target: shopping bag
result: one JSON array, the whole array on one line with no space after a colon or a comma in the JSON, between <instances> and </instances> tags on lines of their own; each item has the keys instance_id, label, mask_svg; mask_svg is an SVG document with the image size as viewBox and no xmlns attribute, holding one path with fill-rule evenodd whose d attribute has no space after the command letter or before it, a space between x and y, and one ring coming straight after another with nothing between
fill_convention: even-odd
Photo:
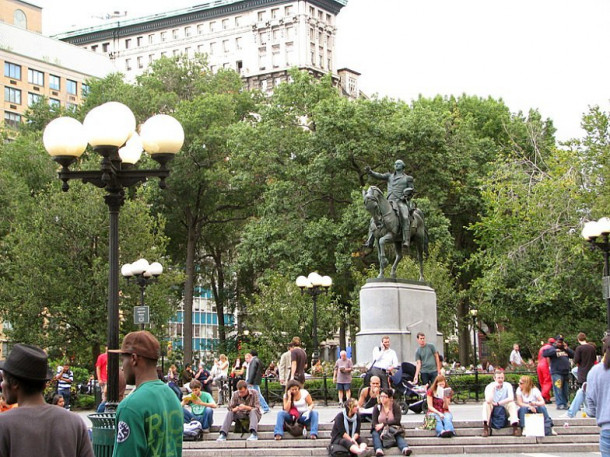
<instances>
[{"instance_id":1,"label":"shopping bag","mask_svg":"<svg viewBox=\"0 0 610 457\"><path fill-rule=\"evenodd\" d=\"M541 437L545 436L544 418L544 414L525 414L524 426L523 435L528 436Z\"/></svg>"}]
</instances>

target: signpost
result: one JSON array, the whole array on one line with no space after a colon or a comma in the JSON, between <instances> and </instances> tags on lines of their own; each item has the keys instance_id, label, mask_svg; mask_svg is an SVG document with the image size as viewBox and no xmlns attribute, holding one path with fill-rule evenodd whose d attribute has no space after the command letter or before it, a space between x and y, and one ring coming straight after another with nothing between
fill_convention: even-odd
<instances>
[{"instance_id":1,"label":"signpost","mask_svg":"<svg viewBox=\"0 0 610 457\"><path fill-rule=\"evenodd\" d=\"M134 306L134 324L141 326L141 330L145 330L144 329L145 324L150 324L150 315L149 306Z\"/></svg>"}]
</instances>

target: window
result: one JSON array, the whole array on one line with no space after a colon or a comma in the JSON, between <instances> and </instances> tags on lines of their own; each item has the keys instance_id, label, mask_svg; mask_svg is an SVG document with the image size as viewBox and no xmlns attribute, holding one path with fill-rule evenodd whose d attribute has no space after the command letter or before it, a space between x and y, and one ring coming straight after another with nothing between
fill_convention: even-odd
<instances>
[{"instance_id":1,"label":"window","mask_svg":"<svg viewBox=\"0 0 610 457\"><path fill-rule=\"evenodd\" d=\"M191 28L192 27L189 26L185 27L184 32L185 37L190 37L192 33Z\"/></svg>"},{"instance_id":2,"label":"window","mask_svg":"<svg viewBox=\"0 0 610 457\"><path fill-rule=\"evenodd\" d=\"M288 43L287 42L285 46L286 60L286 65L289 66L293 65L294 61L294 46L292 42Z\"/></svg>"},{"instance_id":3,"label":"window","mask_svg":"<svg viewBox=\"0 0 610 457\"><path fill-rule=\"evenodd\" d=\"M235 19L235 27L239 27L241 24L241 16L236 16Z\"/></svg>"},{"instance_id":4,"label":"window","mask_svg":"<svg viewBox=\"0 0 610 457\"><path fill-rule=\"evenodd\" d=\"M28 106L32 107L31 106L37 103L42 99L42 95L33 93L28 93Z\"/></svg>"},{"instance_id":5,"label":"window","mask_svg":"<svg viewBox=\"0 0 610 457\"><path fill-rule=\"evenodd\" d=\"M77 105L73 103L68 103L70 102L66 103L66 107L69 111L76 112L77 108Z\"/></svg>"},{"instance_id":6,"label":"window","mask_svg":"<svg viewBox=\"0 0 610 457\"><path fill-rule=\"evenodd\" d=\"M187 58L193 57L191 55L191 48L189 47L187 47L184 49L184 53L186 57L187 55Z\"/></svg>"},{"instance_id":7,"label":"window","mask_svg":"<svg viewBox=\"0 0 610 457\"><path fill-rule=\"evenodd\" d=\"M154 54L149 54L148 59L148 61L149 65L153 63L154 59Z\"/></svg>"},{"instance_id":8,"label":"window","mask_svg":"<svg viewBox=\"0 0 610 457\"><path fill-rule=\"evenodd\" d=\"M160 54L161 57L166 57L167 55L168 54L164 51L163 50Z\"/></svg>"},{"instance_id":9,"label":"window","mask_svg":"<svg viewBox=\"0 0 610 457\"><path fill-rule=\"evenodd\" d=\"M329 49L329 51L327 51L327 68L328 70L332 70L332 53Z\"/></svg>"},{"instance_id":10,"label":"window","mask_svg":"<svg viewBox=\"0 0 610 457\"><path fill-rule=\"evenodd\" d=\"M81 84L81 93L82 97L86 97L89 93L89 91L90 89L88 84L82 83Z\"/></svg>"},{"instance_id":11,"label":"window","mask_svg":"<svg viewBox=\"0 0 610 457\"><path fill-rule=\"evenodd\" d=\"M180 50L176 49L175 48L172 52L174 57L178 57L180 54Z\"/></svg>"},{"instance_id":12,"label":"window","mask_svg":"<svg viewBox=\"0 0 610 457\"><path fill-rule=\"evenodd\" d=\"M131 58L130 60L129 58L125 60L125 67L127 71L130 71L132 69L131 62Z\"/></svg>"},{"instance_id":13,"label":"window","mask_svg":"<svg viewBox=\"0 0 610 457\"><path fill-rule=\"evenodd\" d=\"M292 40L294 35L294 27L292 26L287 26L285 29L286 40Z\"/></svg>"},{"instance_id":14,"label":"window","mask_svg":"<svg viewBox=\"0 0 610 457\"><path fill-rule=\"evenodd\" d=\"M205 53L204 47L205 46L200 44L200 45L197 46L197 52L198 54L202 54Z\"/></svg>"},{"instance_id":15,"label":"window","mask_svg":"<svg viewBox=\"0 0 610 457\"><path fill-rule=\"evenodd\" d=\"M53 98L49 98L49 105L52 107L59 107L61 103L60 104L60 100Z\"/></svg>"},{"instance_id":16,"label":"window","mask_svg":"<svg viewBox=\"0 0 610 457\"><path fill-rule=\"evenodd\" d=\"M15 26L23 29L27 29L27 19L26 15L22 10L18 9L14 11L13 18L13 25L16 25Z\"/></svg>"},{"instance_id":17,"label":"window","mask_svg":"<svg viewBox=\"0 0 610 457\"><path fill-rule=\"evenodd\" d=\"M329 24L333 23L332 22L332 18L330 14L326 14L326 22Z\"/></svg>"},{"instance_id":18,"label":"window","mask_svg":"<svg viewBox=\"0 0 610 457\"><path fill-rule=\"evenodd\" d=\"M9 102L15 104L21 104L21 90L10 87L5 87L5 93L4 97L6 102Z\"/></svg>"},{"instance_id":19,"label":"window","mask_svg":"<svg viewBox=\"0 0 610 457\"><path fill-rule=\"evenodd\" d=\"M91 47L91 51L93 52L97 52L98 46L99 45L92 45Z\"/></svg>"},{"instance_id":20,"label":"window","mask_svg":"<svg viewBox=\"0 0 610 457\"><path fill-rule=\"evenodd\" d=\"M53 75L49 75L49 85L50 89L56 90L60 90L61 86L60 85L60 77L58 76Z\"/></svg>"},{"instance_id":21,"label":"window","mask_svg":"<svg viewBox=\"0 0 610 457\"><path fill-rule=\"evenodd\" d=\"M111 43L106 42L108 43L103 43L102 46L102 52L108 52L109 48L109 44Z\"/></svg>"},{"instance_id":22,"label":"window","mask_svg":"<svg viewBox=\"0 0 610 457\"><path fill-rule=\"evenodd\" d=\"M5 111L4 116L4 121L6 125L11 127L14 128L18 128L19 125L21 121L21 116L18 114L10 112Z\"/></svg>"},{"instance_id":23,"label":"window","mask_svg":"<svg viewBox=\"0 0 610 457\"><path fill-rule=\"evenodd\" d=\"M198 26L197 24L197 34L199 35L203 34L204 28L203 24L199 24Z\"/></svg>"},{"instance_id":24,"label":"window","mask_svg":"<svg viewBox=\"0 0 610 457\"><path fill-rule=\"evenodd\" d=\"M139 37L137 37L137 46L140 47L143 45L143 37L141 36Z\"/></svg>"},{"instance_id":25,"label":"window","mask_svg":"<svg viewBox=\"0 0 610 457\"><path fill-rule=\"evenodd\" d=\"M313 17L315 17L315 8L311 7L309 7L309 15Z\"/></svg>"},{"instance_id":26,"label":"window","mask_svg":"<svg viewBox=\"0 0 610 457\"><path fill-rule=\"evenodd\" d=\"M216 42L211 42L210 45L210 50L209 54L211 55L213 55L215 54L216 46Z\"/></svg>"},{"instance_id":27,"label":"window","mask_svg":"<svg viewBox=\"0 0 610 457\"><path fill-rule=\"evenodd\" d=\"M228 53L229 51L229 40L223 40L222 45L223 43L223 51L224 53Z\"/></svg>"},{"instance_id":28,"label":"window","mask_svg":"<svg viewBox=\"0 0 610 457\"><path fill-rule=\"evenodd\" d=\"M144 66L143 62L143 58L142 56L138 56L137 59L137 65L139 69L142 69Z\"/></svg>"},{"instance_id":29,"label":"window","mask_svg":"<svg viewBox=\"0 0 610 457\"><path fill-rule=\"evenodd\" d=\"M275 44L272 48L272 65L274 68L278 68L280 64L279 62L280 52L280 46Z\"/></svg>"},{"instance_id":30,"label":"window","mask_svg":"<svg viewBox=\"0 0 610 457\"><path fill-rule=\"evenodd\" d=\"M257 18L259 22L264 21L265 16L265 12L263 11L259 11L257 15Z\"/></svg>"},{"instance_id":31,"label":"window","mask_svg":"<svg viewBox=\"0 0 610 457\"><path fill-rule=\"evenodd\" d=\"M259 40L261 45L265 45L267 42L267 32L260 32L259 36Z\"/></svg>"},{"instance_id":32,"label":"window","mask_svg":"<svg viewBox=\"0 0 610 457\"><path fill-rule=\"evenodd\" d=\"M33 69L28 69L28 83L40 86L44 86L44 73Z\"/></svg>"},{"instance_id":33,"label":"window","mask_svg":"<svg viewBox=\"0 0 610 457\"><path fill-rule=\"evenodd\" d=\"M125 39L125 49L129 49L131 45L131 39Z\"/></svg>"},{"instance_id":34,"label":"window","mask_svg":"<svg viewBox=\"0 0 610 457\"><path fill-rule=\"evenodd\" d=\"M173 29L172 32L172 38L174 39L178 39L179 35L179 33L178 29Z\"/></svg>"},{"instance_id":35,"label":"window","mask_svg":"<svg viewBox=\"0 0 610 457\"><path fill-rule=\"evenodd\" d=\"M222 22L222 29L225 30L229 28L229 20L227 19L223 19Z\"/></svg>"},{"instance_id":36,"label":"window","mask_svg":"<svg viewBox=\"0 0 610 457\"><path fill-rule=\"evenodd\" d=\"M230 63L226 62L224 63L223 64L223 69L230 69Z\"/></svg>"},{"instance_id":37,"label":"window","mask_svg":"<svg viewBox=\"0 0 610 457\"><path fill-rule=\"evenodd\" d=\"M236 50L241 50L242 48L242 37L238 37L236 38L235 39L235 46Z\"/></svg>"},{"instance_id":38,"label":"window","mask_svg":"<svg viewBox=\"0 0 610 457\"><path fill-rule=\"evenodd\" d=\"M323 21L324 13L320 10L318 10L318 17L319 21Z\"/></svg>"},{"instance_id":39,"label":"window","mask_svg":"<svg viewBox=\"0 0 610 457\"><path fill-rule=\"evenodd\" d=\"M285 15L288 16L292 14L293 12L293 6L291 5L289 5L285 7Z\"/></svg>"},{"instance_id":40,"label":"window","mask_svg":"<svg viewBox=\"0 0 610 457\"><path fill-rule=\"evenodd\" d=\"M78 82L67 79L66 82L66 90L68 94L75 95L77 94L77 83Z\"/></svg>"},{"instance_id":41,"label":"window","mask_svg":"<svg viewBox=\"0 0 610 457\"><path fill-rule=\"evenodd\" d=\"M167 32L161 32L161 42L165 42L167 39Z\"/></svg>"},{"instance_id":42,"label":"window","mask_svg":"<svg viewBox=\"0 0 610 457\"><path fill-rule=\"evenodd\" d=\"M7 77L14 79L21 80L21 66L19 65L8 62L5 62L5 67L4 76Z\"/></svg>"},{"instance_id":43,"label":"window","mask_svg":"<svg viewBox=\"0 0 610 457\"><path fill-rule=\"evenodd\" d=\"M259 68L260 70L264 70L266 66L266 47L264 46L259 48Z\"/></svg>"},{"instance_id":44,"label":"window","mask_svg":"<svg viewBox=\"0 0 610 457\"><path fill-rule=\"evenodd\" d=\"M279 15L279 8L272 8L271 11L271 18L274 19L278 17Z\"/></svg>"},{"instance_id":45,"label":"window","mask_svg":"<svg viewBox=\"0 0 610 457\"><path fill-rule=\"evenodd\" d=\"M276 42L279 40L280 36L280 31L278 28L274 28L272 31L272 41Z\"/></svg>"},{"instance_id":46,"label":"window","mask_svg":"<svg viewBox=\"0 0 610 457\"><path fill-rule=\"evenodd\" d=\"M148 43L150 44L154 44L154 34L149 34L148 37Z\"/></svg>"},{"instance_id":47,"label":"window","mask_svg":"<svg viewBox=\"0 0 610 457\"><path fill-rule=\"evenodd\" d=\"M209 24L209 30L210 32L214 32L216 28L216 21L211 21Z\"/></svg>"}]
</instances>

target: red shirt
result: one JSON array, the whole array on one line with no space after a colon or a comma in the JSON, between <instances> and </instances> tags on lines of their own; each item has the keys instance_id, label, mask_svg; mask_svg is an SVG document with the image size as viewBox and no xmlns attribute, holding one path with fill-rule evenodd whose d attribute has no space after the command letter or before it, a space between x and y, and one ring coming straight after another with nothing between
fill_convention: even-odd
<instances>
[{"instance_id":1,"label":"red shirt","mask_svg":"<svg viewBox=\"0 0 610 457\"><path fill-rule=\"evenodd\" d=\"M108 359L108 355L105 351L105 353L100 354L97 359L95 366L100 369L100 375L98 381L102 383L107 383L107 369Z\"/></svg>"}]
</instances>

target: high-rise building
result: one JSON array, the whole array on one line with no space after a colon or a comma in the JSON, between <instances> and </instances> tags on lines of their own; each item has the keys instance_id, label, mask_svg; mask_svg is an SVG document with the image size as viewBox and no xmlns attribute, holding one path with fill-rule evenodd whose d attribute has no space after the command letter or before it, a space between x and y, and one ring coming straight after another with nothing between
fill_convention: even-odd
<instances>
[{"instance_id":1,"label":"high-rise building","mask_svg":"<svg viewBox=\"0 0 610 457\"><path fill-rule=\"evenodd\" d=\"M340 77L335 65L336 16L348 0L216 0L179 10L133 19L128 19L64 33L55 37L61 40L85 48L95 53L110 57L116 68L130 79L143 72L151 62L163 56L207 54L211 71L223 68L236 70L243 77L248 88L270 90L279 83L287 79L287 71L293 67L309 71L316 75L331 73L337 82ZM352 79L359 73L350 72Z\"/></svg>"},{"instance_id":2,"label":"high-rise building","mask_svg":"<svg viewBox=\"0 0 610 457\"><path fill-rule=\"evenodd\" d=\"M113 71L113 66L105 57L66 43L41 35L41 8L27 2L16 0L1 0L0 5L0 35L2 42L0 49L0 60L4 69L1 80L4 94L2 109L2 118L6 126L17 126L22 120L23 115L28 107L46 96L50 104L63 106L68 108L77 106L87 90L86 80L93 77L103 77Z\"/></svg>"}]
</instances>

